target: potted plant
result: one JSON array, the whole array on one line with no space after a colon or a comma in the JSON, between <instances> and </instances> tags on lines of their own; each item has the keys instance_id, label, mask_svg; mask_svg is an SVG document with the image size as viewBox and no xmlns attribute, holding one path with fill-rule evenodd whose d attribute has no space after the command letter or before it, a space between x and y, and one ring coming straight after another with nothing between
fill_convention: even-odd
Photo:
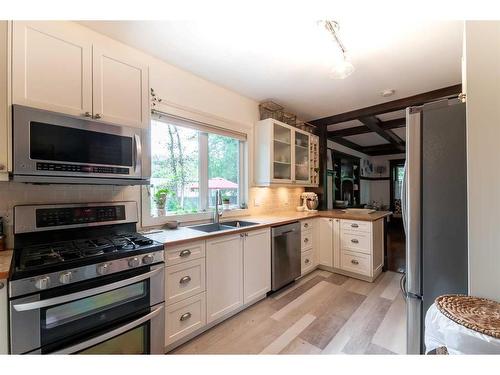
<instances>
[{"instance_id":1,"label":"potted plant","mask_svg":"<svg viewBox=\"0 0 500 375\"><path fill-rule=\"evenodd\" d=\"M225 209L229 209L230 205L230 196L226 194L222 197L223 207Z\"/></svg>"},{"instance_id":2,"label":"potted plant","mask_svg":"<svg viewBox=\"0 0 500 375\"><path fill-rule=\"evenodd\" d=\"M170 193L171 195L171 190L167 188L160 188L155 192L153 196L153 200L155 204L158 216L164 216L165 214L165 207L167 198Z\"/></svg>"}]
</instances>

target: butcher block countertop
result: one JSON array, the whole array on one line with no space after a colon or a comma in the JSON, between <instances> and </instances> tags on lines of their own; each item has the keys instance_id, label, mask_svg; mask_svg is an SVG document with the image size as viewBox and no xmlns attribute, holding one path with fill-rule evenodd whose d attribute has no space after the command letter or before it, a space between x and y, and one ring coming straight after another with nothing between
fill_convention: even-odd
<instances>
[{"instance_id":1,"label":"butcher block countertop","mask_svg":"<svg viewBox=\"0 0 500 375\"><path fill-rule=\"evenodd\" d=\"M12 250L7 250L3 251L0 251L0 280L3 279L8 279L9 277L10 269L12 260L13 252Z\"/></svg>"},{"instance_id":2,"label":"butcher block countertop","mask_svg":"<svg viewBox=\"0 0 500 375\"><path fill-rule=\"evenodd\" d=\"M377 211L371 214L347 213L340 210L330 210L326 211L321 211L313 213L299 212L286 212L273 215L253 215L249 216L233 217L221 220L221 225L225 221L231 221L238 220L255 222L259 224L252 226L207 233L186 227L182 227L172 230L165 229L155 233L144 233L147 237L169 246L172 246L199 240L204 240L230 234L235 234L268 227L290 223L299 220L318 217L337 218L351 220L371 221L376 221L392 214L392 212L386 211Z\"/></svg>"}]
</instances>

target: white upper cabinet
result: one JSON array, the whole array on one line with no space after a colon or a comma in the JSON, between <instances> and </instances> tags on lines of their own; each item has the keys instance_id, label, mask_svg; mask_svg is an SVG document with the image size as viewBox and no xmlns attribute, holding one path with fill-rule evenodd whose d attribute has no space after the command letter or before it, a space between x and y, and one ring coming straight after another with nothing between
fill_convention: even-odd
<instances>
[{"instance_id":1,"label":"white upper cabinet","mask_svg":"<svg viewBox=\"0 0 500 375\"><path fill-rule=\"evenodd\" d=\"M270 231L267 227L266 229L252 231L245 233L244 250L244 258L243 262L244 266L244 304L247 304L267 293L271 288L271 236Z\"/></svg>"},{"instance_id":2,"label":"white upper cabinet","mask_svg":"<svg viewBox=\"0 0 500 375\"><path fill-rule=\"evenodd\" d=\"M148 128L149 116L149 101L148 66L132 60L127 54L114 49L108 45L105 49L95 44L93 50L93 113L96 118L100 118L104 121L136 127Z\"/></svg>"},{"instance_id":3,"label":"white upper cabinet","mask_svg":"<svg viewBox=\"0 0 500 375\"><path fill-rule=\"evenodd\" d=\"M258 122L256 126L255 149L255 184L262 186L267 186L275 184L295 184L301 186L309 186L313 185L311 181L311 160L316 160L311 153L311 147L313 147L311 140L313 136L306 132L272 119L267 119ZM315 187L318 183L315 181Z\"/></svg>"},{"instance_id":4,"label":"white upper cabinet","mask_svg":"<svg viewBox=\"0 0 500 375\"><path fill-rule=\"evenodd\" d=\"M8 111L9 105L9 93L8 64L9 58L8 49L8 42L9 38L8 27L9 26L7 21L0 21L0 181L5 181L9 179L8 173L10 168L10 150L11 146L10 127L10 111Z\"/></svg>"},{"instance_id":5,"label":"white upper cabinet","mask_svg":"<svg viewBox=\"0 0 500 375\"><path fill-rule=\"evenodd\" d=\"M13 44L12 85L13 103L74 115L82 116L87 112L92 114L92 42L76 28L68 27L67 23L53 22L14 21L13 26Z\"/></svg>"},{"instance_id":6,"label":"white upper cabinet","mask_svg":"<svg viewBox=\"0 0 500 375\"><path fill-rule=\"evenodd\" d=\"M13 21L13 56L12 83L13 103L72 115L88 117L120 125L147 128L149 124L149 73L148 66L136 60L132 51L118 42L110 41L103 43L92 33L83 27L69 22L45 21Z\"/></svg>"}]
</instances>

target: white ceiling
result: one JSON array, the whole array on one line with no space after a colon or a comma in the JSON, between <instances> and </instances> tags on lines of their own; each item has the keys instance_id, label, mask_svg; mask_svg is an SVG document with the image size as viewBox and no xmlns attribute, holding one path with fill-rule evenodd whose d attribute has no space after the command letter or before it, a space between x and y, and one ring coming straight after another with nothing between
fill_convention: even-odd
<instances>
[{"instance_id":1,"label":"white ceiling","mask_svg":"<svg viewBox=\"0 0 500 375\"><path fill-rule=\"evenodd\" d=\"M306 120L315 119L396 99L456 84L461 81L460 64L462 40L462 21L420 21L405 19L388 22L374 17L371 21L365 18L340 20L340 34L356 70L351 76L343 80L330 79L328 75L332 62L338 58L338 49L334 46L326 33L314 21L281 19L277 18L275 22L251 22L246 20L208 21L85 21L81 23L93 29L157 57L165 61L258 101L271 98L282 104ZM390 88L396 90L394 95L387 98L380 97L380 91Z\"/></svg>"}]
</instances>

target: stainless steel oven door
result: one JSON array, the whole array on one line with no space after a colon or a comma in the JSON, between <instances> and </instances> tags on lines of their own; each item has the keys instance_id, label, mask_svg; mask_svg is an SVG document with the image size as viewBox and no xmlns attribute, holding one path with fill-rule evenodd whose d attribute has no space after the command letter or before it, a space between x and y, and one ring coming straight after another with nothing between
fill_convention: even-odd
<instances>
[{"instance_id":1,"label":"stainless steel oven door","mask_svg":"<svg viewBox=\"0 0 500 375\"><path fill-rule=\"evenodd\" d=\"M89 354L93 355L100 354L164 354L164 324L165 320L164 303L152 307L150 312L145 315L118 327L92 338L63 349L52 352L49 354Z\"/></svg>"},{"instance_id":2,"label":"stainless steel oven door","mask_svg":"<svg viewBox=\"0 0 500 375\"><path fill-rule=\"evenodd\" d=\"M131 184L150 179L150 164L147 150L149 146L149 131L144 129L120 126L99 121L80 118L22 106L13 105L13 150L14 162L13 169L14 179L23 182L103 183L116 183L127 182Z\"/></svg>"},{"instance_id":3,"label":"stainless steel oven door","mask_svg":"<svg viewBox=\"0 0 500 375\"><path fill-rule=\"evenodd\" d=\"M72 346L76 343L83 342L126 323L140 318L151 312L151 307L163 303L164 299L164 263L127 271L63 287L57 288L26 297L10 300L11 346L11 353L16 354L28 353L35 350L42 353L48 353Z\"/></svg>"}]
</instances>

